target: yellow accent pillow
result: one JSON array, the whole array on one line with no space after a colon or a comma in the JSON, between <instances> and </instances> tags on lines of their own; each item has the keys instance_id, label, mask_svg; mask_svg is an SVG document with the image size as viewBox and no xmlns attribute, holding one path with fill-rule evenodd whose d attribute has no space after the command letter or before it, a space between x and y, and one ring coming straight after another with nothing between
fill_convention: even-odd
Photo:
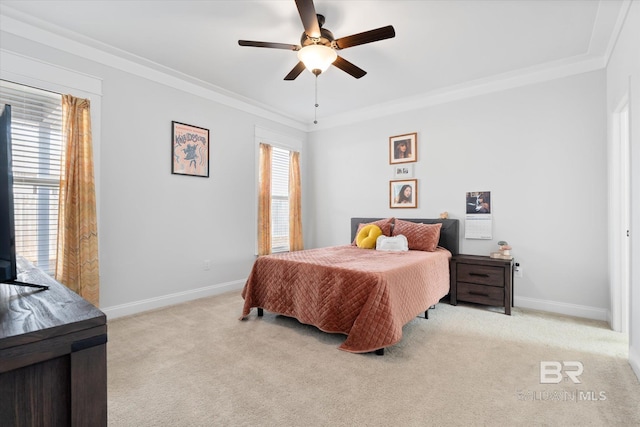
<instances>
[{"instance_id":1,"label":"yellow accent pillow","mask_svg":"<svg viewBox=\"0 0 640 427\"><path fill-rule=\"evenodd\" d=\"M370 224L361 228L356 237L356 243L357 247L367 249L372 249L376 247L376 241L379 236L383 234L381 228L374 224Z\"/></svg>"}]
</instances>

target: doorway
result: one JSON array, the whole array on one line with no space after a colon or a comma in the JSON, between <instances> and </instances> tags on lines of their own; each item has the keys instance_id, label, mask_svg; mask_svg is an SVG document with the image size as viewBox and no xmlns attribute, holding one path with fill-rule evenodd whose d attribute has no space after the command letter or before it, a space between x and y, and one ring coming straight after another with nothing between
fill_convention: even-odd
<instances>
[{"instance_id":1,"label":"doorway","mask_svg":"<svg viewBox=\"0 0 640 427\"><path fill-rule=\"evenodd\" d=\"M630 122L628 97L625 97L614 112L612 118L612 151L611 172L610 176L612 180L611 187L612 194L610 207L611 243L611 293L612 301L611 326L613 330L629 335L630 291L630 196L631 181L630 164Z\"/></svg>"}]
</instances>

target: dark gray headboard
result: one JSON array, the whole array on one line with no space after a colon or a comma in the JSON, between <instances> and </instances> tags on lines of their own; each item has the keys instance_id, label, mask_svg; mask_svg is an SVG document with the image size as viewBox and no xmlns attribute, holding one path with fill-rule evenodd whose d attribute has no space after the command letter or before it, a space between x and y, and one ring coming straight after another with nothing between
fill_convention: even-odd
<instances>
[{"instance_id":1,"label":"dark gray headboard","mask_svg":"<svg viewBox=\"0 0 640 427\"><path fill-rule=\"evenodd\" d=\"M442 223L439 245L449 250L453 255L457 255L459 252L459 219L433 219L411 218L397 218L407 221L429 224ZM367 223L379 220L385 218L351 218L351 243L355 238L358 227L360 223Z\"/></svg>"}]
</instances>

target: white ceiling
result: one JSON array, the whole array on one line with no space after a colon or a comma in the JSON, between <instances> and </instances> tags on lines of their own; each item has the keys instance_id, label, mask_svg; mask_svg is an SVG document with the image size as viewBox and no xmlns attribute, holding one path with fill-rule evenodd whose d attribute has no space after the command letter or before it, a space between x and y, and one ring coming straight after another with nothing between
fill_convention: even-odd
<instances>
[{"instance_id":1,"label":"white ceiling","mask_svg":"<svg viewBox=\"0 0 640 427\"><path fill-rule=\"evenodd\" d=\"M394 25L397 37L339 51L341 56L369 73L358 80L333 66L318 78L318 122L376 110L402 109L402 105L513 79L586 71L604 67L629 0L515 0L337 1L315 0L316 12L325 15L325 25L337 38L388 25ZM314 75L305 71L294 81L282 80L297 62L296 52L286 50L242 47L237 44L238 39L299 44L303 29L294 0L249 1L64 1L0 0L0 13L17 21L36 25L53 33L204 86L280 114L306 126L314 119Z\"/></svg>"}]
</instances>

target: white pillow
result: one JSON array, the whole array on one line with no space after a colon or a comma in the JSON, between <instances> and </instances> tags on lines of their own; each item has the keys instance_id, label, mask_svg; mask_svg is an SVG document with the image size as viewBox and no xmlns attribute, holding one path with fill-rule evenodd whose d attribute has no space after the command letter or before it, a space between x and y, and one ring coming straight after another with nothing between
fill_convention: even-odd
<instances>
[{"instance_id":1,"label":"white pillow","mask_svg":"<svg viewBox=\"0 0 640 427\"><path fill-rule=\"evenodd\" d=\"M408 242L405 236L400 234L392 237L388 237L383 235L379 236L376 241L376 250L387 251L408 251Z\"/></svg>"}]
</instances>

